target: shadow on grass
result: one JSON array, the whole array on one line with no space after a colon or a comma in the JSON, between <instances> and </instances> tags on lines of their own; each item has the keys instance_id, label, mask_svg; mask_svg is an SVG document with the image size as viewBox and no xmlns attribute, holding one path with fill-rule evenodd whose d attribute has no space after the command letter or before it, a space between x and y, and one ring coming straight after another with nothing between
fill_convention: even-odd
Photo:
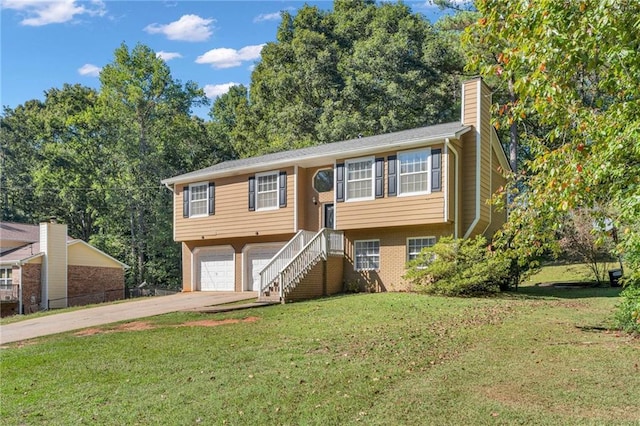
<instances>
[{"instance_id":1,"label":"shadow on grass","mask_svg":"<svg viewBox=\"0 0 640 426\"><path fill-rule=\"evenodd\" d=\"M580 285L572 285L564 283L553 285L536 285L519 287L517 291L513 289L502 294L529 299L551 298L568 299L589 298L618 297L623 288L617 287L595 287Z\"/></svg>"}]
</instances>

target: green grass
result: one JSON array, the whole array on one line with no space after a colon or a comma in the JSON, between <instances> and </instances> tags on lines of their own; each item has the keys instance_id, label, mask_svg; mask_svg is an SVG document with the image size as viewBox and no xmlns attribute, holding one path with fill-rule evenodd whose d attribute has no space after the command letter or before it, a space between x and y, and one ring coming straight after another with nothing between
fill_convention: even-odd
<instances>
[{"instance_id":1,"label":"green grass","mask_svg":"<svg viewBox=\"0 0 640 426\"><path fill-rule=\"evenodd\" d=\"M596 284L596 280L593 273L587 264L577 263L573 264L569 263L558 262L545 265L538 272L527 279L525 284L569 283L575 283ZM601 266L605 270L619 268L619 263L606 263ZM605 276L606 280L608 280L608 275Z\"/></svg>"},{"instance_id":2,"label":"green grass","mask_svg":"<svg viewBox=\"0 0 640 426\"><path fill-rule=\"evenodd\" d=\"M235 425L290 424L637 424L640 417L639 339L608 330L617 300L617 289L560 289L526 286L518 292L487 299L453 299L394 293L346 296L211 315L192 313L176 313L145 319L151 329L125 332L123 324L103 327L100 333L89 335L70 333L3 347L0 413L4 424L142 424L230 424ZM185 322L205 320L235 320L221 325L184 327Z\"/></svg>"}]
</instances>

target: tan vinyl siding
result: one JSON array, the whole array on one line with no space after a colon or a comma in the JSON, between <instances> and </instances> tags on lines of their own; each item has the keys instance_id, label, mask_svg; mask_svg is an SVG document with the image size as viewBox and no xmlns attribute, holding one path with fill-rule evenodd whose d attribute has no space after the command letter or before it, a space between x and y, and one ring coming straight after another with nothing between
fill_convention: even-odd
<instances>
[{"instance_id":1,"label":"tan vinyl siding","mask_svg":"<svg viewBox=\"0 0 640 426\"><path fill-rule=\"evenodd\" d=\"M174 202L175 226L175 241L185 241L199 239L220 239L232 237L247 237L253 235L271 235L294 231L294 181L295 177L293 166L279 171L287 171L287 207L264 211L248 211L248 179L250 175L244 175L215 179L215 215L196 218L184 218L182 210L183 194L184 185L177 185L175 189Z\"/></svg>"},{"instance_id":2,"label":"tan vinyl siding","mask_svg":"<svg viewBox=\"0 0 640 426\"><path fill-rule=\"evenodd\" d=\"M107 267L118 268L122 268L121 264L96 250L93 249L81 243L76 243L68 246L68 265L85 266Z\"/></svg>"},{"instance_id":3,"label":"tan vinyl siding","mask_svg":"<svg viewBox=\"0 0 640 426\"><path fill-rule=\"evenodd\" d=\"M463 124L476 126L477 122L477 79L464 82L463 89L464 105L462 106L463 110Z\"/></svg>"},{"instance_id":4,"label":"tan vinyl siding","mask_svg":"<svg viewBox=\"0 0 640 426\"><path fill-rule=\"evenodd\" d=\"M327 169L333 169L333 164L328 164L324 166L305 169L305 175L301 177L299 184L300 204L304 206L305 216L300 218L300 229L304 229L314 231L318 231L323 226L323 205L327 203L334 203L334 190L320 193L315 190L313 186L315 174L320 170ZM315 196L316 204L312 203Z\"/></svg>"},{"instance_id":5,"label":"tan vinyl siding","mask_svg":"<svg viewBox=\"0 0 640 426\"><path fill-rule=\"evenodd\" d=\"M490 217L490 206L486 203L490 198L492 193L491 186L492 163L492 158L491 137L492 133L491 122L491 93L486 84L482 83L480 85L483 98L481 104L481 127L482 125L481 136L482 140L481 145L482 149L481 160L481 223L485 226L489 223Z\"/></svg>"},{"instance_id":6,"label":"tan vinyl siding","mask_svg":"<svg viewBox=\"0 0 640 426\"><path fill-rule=\"evenodd\" d=\"M462 179L460 183L461 197L461 204L460 217L462 224L462 232L460 236L467 230L475 218L476 210L476 131L466 133L462 138L461 169L462 175Z\"/></svg>"},{"instance_id":7,"label":"tan vinyl siding","mask_svg":"<svg viewBox=\"0 0 640 426\"><path fill-rule=\"evenodd\" d=\"M491 222L489 227L485 232L485 236L490 239L496 231L506 222L507 218L506 209L498 210L492 204L491 209ZM498 191L498 189L506 184L506 180L502 173L499 171L500 163L494 150L492 148L492 195Z\"/></svg>"},{"instance_id":8,"label":"tan vinyl siding","mask_svg":"<svg viewBox=\"0 0 640 426\"><path fill-rule=\"evenodd\" d=\"M444 219L444 199L445 195L444 186L448 184L447 180L441 177L442 187L440 191L428 194L388 196L388 156L397 155L404 151L393 151L377 154L373 157L378 158L384 158L384 197L361 201L344 201L336 204L336 219L337 229L342 230L396 226L442 223ZM441 148L444 153L444 144L430 146L431 149ZM350 159L343 159L339 161L346 161Z\"/></svg>"}]
</instances>

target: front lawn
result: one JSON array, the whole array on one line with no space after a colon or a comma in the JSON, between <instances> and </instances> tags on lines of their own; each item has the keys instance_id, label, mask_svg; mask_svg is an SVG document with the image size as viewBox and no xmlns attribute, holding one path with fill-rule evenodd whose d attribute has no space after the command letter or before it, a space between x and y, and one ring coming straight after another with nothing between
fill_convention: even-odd
<instances>
[{"instance_id":1,"label":"front lawn","mask_svg":"<svg viewBox=\"0 0 640 426\"><path fill-rule=\"evenodd\" d=\"M490 299L454 299L395 293L354 295L219 314L177 313L9 345L2 349L1 413L4 424L230 424L234 425L285 424L634 424L640 419L640 340L608 330L617 301L617 289L551 289L554 293L544 293L544 288L525 289Z\"/></svg>"}]
</instances>

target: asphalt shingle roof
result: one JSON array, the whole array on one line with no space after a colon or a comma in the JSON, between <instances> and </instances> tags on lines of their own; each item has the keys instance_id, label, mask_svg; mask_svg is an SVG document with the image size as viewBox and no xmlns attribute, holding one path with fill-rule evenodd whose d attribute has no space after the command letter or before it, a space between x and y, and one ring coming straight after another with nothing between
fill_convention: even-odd
<instances>
[{"instance_id":1,"label":"asphalt shingle roof","mask_svg":"<svg viewBox=\"0 0 640 426\"><path fill-rule=\"evenodd\" d=\"M392 149L412 142L451 138L456 138L471 128L458 122L452 122L373 136L365 137L304 148L279 152L260 156L222 162L209 167L163 180L163 184L173 184L210 176L221 175L253 167L288 163L292 164L315 157L342 157L373 149Z\"/></svg>"}]
</instances>

